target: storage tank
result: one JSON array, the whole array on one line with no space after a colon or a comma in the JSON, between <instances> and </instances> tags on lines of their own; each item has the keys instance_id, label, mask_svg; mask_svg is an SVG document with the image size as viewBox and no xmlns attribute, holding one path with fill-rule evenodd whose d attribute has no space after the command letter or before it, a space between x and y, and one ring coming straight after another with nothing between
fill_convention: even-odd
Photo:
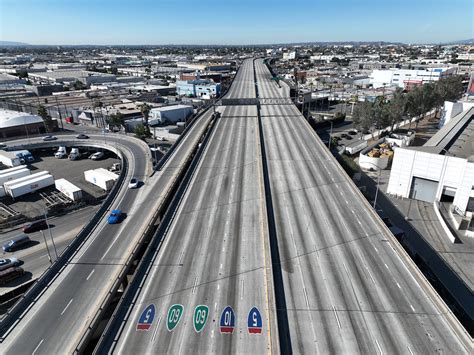
<instances>
[{"instance_id":1,"label":"storage tank","mask_svg":"<svg viewBox=\"0 0 474 355\"><path fill-rule=\"evenodd\" d=\"M56 189L65 195L73 201L78 201L82 199L82 190L67 180L65 179L57 179L59 180L55 180L55 185Z\"/></svg>"},{"instance_id":2,"label":"storage tank","mask_svg":"<svg viewBox=\"0 0 474 355\"><path fill-rule=\"evenodd\" d=\"M2 185L6 182L18 179L26 176L30 176L30 170L24 167L21 169L15 170L8 173L2 174L0 176L0 185Z\"/></svg>"},{"instance_id":3,"label":"storage tank","mask_svg":"<svg viewBox=\"0 0 474 355\"><path fill-rule=\"evenodd\" d=\"M49 174L38 176L37 177L26 181L23 181L15 185L5 186L5 192L13 198L16 198L26 194L31 193L44 188L50 186L54 184L54 177Z\"/></svg>"},{"instance_id":4,"label":"storage tank","mask_svg":"<svg viewBox=\"0 0 474 355\"><path fill-rule=\"evenodd\" d=\"M101 188L106 191L109 191L113 186L115 182L116 178L111 177L109 174L105 174L104 171L118 177L116 174L111 173L108 171L104 169L96 169L92 170L84 171L85 180Z\"/></svg>"}]
</instances>

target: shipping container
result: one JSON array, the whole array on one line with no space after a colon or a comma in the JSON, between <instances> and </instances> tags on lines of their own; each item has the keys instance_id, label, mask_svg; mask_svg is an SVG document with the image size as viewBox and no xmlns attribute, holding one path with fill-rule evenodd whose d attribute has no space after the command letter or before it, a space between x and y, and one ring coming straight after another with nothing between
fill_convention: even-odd
<instances>
[{"instance_id":1,"label":"shipping container","mask_svg":"<svg viewBox=\"0 0 474 355\"><path fill-rule=\"evenodd\" d=\"M111 173L108 171L104 169L94 169L96 170L92 170L84 171L85 180L101 188L106 191L109 191L113 186L115 182L116 178L114 178L109 175L104 173L104 171L118 177L116 174Z\"/></svg>"},{"instance_id":2,"label":"shipping container","mask_svg":"<svg viewBox=\"0 0 474 355\"><path fill-rule=\"evenodd\" d=\"M73 201L78 201L82 199L82 190L67 180L65 179L57 179L59 180L55 180L55 185L56 189L65 195Z\"/></svg>"},{"instance_id":3,"label":"shipping container","mask_svg":"<svg viewBox=\"0 0 474 355\"><path fill-rule=\"evenodd\" d=\"M8 172L10 173L2 174L0 176L0 185L2 185L7 182L15 180L23 177L30 176L30 170L24 167L21 169L13 171Z\"/></svg>"},{"instance_id":4,"label":"shipping container","mask_svg":"<svg viewBox=\"0 0 474 355\"><path fill-rule=\"evenodd\" d=\"M21 163L20 159L17 155L12 152L7 151L3 150L0 150L0 162L9 167L15 167L21 165Z\"/></svg>"},{"instance_id":5,"label":"shipping container","mask_svg":"<svg viewBox=\"0 0 474 355\"><path fill-rule=\"evenodd\" d=\"M54 185L54 176L46 174L48 175L42 175L30 180L21 182L18 184L10 186L5 186L5 190L7 194L11 196L12 198L16 198L26 194L35 192L36 191L45 188L49 186Z\"/></svg>"},{"instance_id":6,"label":"shipping container","mask_svg":"<svg viewBox=\"0 0 474 355\"><path fill-rule=\"evenodd\" d=\"M29 175L21 177L19 177L13 180L7 181L6 180L3 184L6 190L9 186L15 185L29 180L35 179L40 176L47 175L50 173L47 171L43 171Z\"/></svg>"}]
</instances>

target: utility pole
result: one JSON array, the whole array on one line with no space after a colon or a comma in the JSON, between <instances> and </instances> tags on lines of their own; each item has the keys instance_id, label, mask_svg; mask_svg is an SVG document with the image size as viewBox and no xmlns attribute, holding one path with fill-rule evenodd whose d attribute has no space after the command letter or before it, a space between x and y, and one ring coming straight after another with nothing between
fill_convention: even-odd
<instances>
[{"instance_id":1,"label":"utility pole","mask_svg":"<svg viewBox=\"0 0 474 355\"><path fill-rule=\"evenodd\" d=\"M43 230L41 230L41 233L44 239L45 245L47 250L49 262L52 263L52 261L48 245L46 239L46 238L44 234Z\"/></svg>"}]
</instances>

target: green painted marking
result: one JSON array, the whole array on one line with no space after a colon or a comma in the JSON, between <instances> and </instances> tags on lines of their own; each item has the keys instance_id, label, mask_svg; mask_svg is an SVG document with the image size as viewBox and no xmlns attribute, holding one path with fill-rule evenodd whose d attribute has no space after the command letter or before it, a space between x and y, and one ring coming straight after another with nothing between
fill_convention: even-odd
<instances>
[{"instance_id":1,"label":"green painted marking","mask_svg":"<svg viewBox=\"0 0 474 355\"><path fill-rule=\"evenodd\" d=\"M194 328L197 333L201 332L205 325L208 317L209 310L208 306L204 305L199 305L195 307L193 319L194 324Z\"/></svg>"},{"instance_id":2,"label":"green painted marking","mask_svg":"<svg viewBox=\"0 0 474 355\"><path fill-rule=\"evenodd\" d=\"M179 304L174 304L169 308L167 318L167 328L170 332L171 331L176 327L179 322L184 311L183 305Z\"/></svg>"}]
</instances>

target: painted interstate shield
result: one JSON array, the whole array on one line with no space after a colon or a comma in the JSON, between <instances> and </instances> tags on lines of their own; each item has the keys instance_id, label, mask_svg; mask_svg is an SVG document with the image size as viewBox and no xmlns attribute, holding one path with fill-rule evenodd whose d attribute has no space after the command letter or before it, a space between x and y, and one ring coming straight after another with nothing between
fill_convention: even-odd
<instances>
[{"instance_id":1,"label":"painted interstate shield","mask_svg":"<svg viewBox=\"0 0 474 355\"><path fill-rule=\"evenodd\" d=\"M150 304L143 310L139 318L136 326L136 330L144 331L148 331L152 324L155 316L155 308L154 304Z\"/></svg>"},{"instance_id":2,"label":"painted interstate shield","mask_svg":"<svg viewBox=\"0 0 474 355\"><path fill-rule=\"evenodd\" d=\"M224 334L232 334L234 330L235 326L235 315L233 310L231 306L227 306L222 312L220 320L220 332Z\"/></svg>"},{"instance_id":3,"label":"painted interstate shield","mask_svg":"<svg viewBox=\"0 0 474 355\"><path fill-rule=\"evenodd\" d=\"M171 331L176 327L180 320L184 310L182 305L180 304L174 304L169 308L167 316L167 327L168 331Z\"/></svg>"},{"instance_id":4,"label":"painted interstate shield","mask_svg":"<svg viewBox=\"0 0 474 355\"><path fill-rule=\"evenodd\" d=\"M204 305L199 305L195 307L195 309L193 319L194 327L195 331L199 333L204 327L207 321L208 315L208 310L209 312L208 306Z\"/></svg>"},{"instance_id":5,"label":"painted interstate shield","mask_svg":"<svg viewBox=\"0 0 474 355\"><path fill-rule=\"evenodd\" d=\"M261 334L262 330L262 318L259 310L255 307L253 307L250 311L248 315L248 332L251 334Z\"/></svg>"}]
</instances>

